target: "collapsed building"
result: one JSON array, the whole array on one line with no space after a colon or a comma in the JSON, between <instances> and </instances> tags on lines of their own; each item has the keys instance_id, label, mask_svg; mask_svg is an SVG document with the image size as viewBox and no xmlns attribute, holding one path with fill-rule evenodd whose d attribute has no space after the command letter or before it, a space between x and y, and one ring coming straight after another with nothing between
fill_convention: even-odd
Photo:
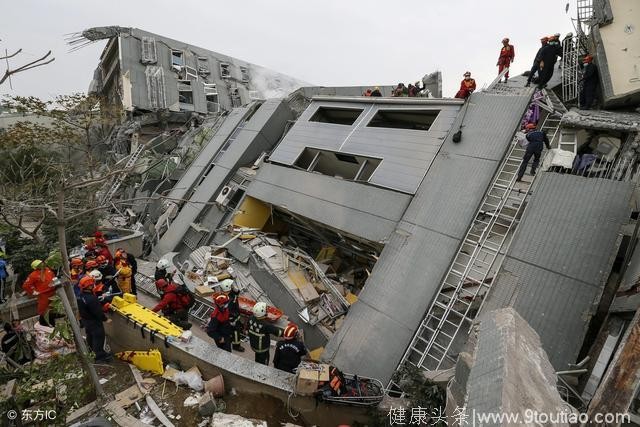
<instances>
[{"instance_id":1,"label":"collapsed building","mask_svg":"<svg viewBox=\"0 0 640 427\"><path fill-rule=\"evenodd\" d=\"M148 196L152 199L133 206L129 215L146 236L145 255L152 260L170 257L194 290L207 285L209 276L234 277L252 297L269 301L304 329L306 342L321 358L347 372L377 378L394 388L393 373L407 363L431 373L458 367L475 320L517 312L511 321L526 332L526 343L545 355L542 391L555 409L559 403L549 388L559 381L569 402L580 409L638 412L638 375L620 385L623 369L640 369L631 356L637 339L638 254L637 250L640 115L637 111L640 82L637 78L637 33L627 22L638 21L639 7L626 0L579 1L575 35L564 40L562 66L542 92L525 86L526 76L514 76L506 83L495 81L466 100L442 98L440 73L423 77L424 97L391 97L392 86L381 86L383 97L362 97L365 87L318 88L251 64L136 29L110 27L85 31L86 39L108 39L91 89L128 110L126 127L113 140L132 165L143 159L133 182L118 178L104 190L103 201L125 195ZM524 152L518 132L533 115L552 143L538 173L515 181ZM579 58L587 52L594 54L600 73L602 110L586 111L574 108L579 94ZM482 400L481 365L469 378L466 401L488 406L490 399ZM204 293L190 313L195 320L206 321L211 305ZM512 349L478 345L473 357L502 352L514 360ZM488 326L480 331L488 343L498 339ZM152 279L140 276L141 288L153 293ZM616 388L616 406L602 396ZM453 139L461 131L461 143Z\"/></svg>"}]
</instances>

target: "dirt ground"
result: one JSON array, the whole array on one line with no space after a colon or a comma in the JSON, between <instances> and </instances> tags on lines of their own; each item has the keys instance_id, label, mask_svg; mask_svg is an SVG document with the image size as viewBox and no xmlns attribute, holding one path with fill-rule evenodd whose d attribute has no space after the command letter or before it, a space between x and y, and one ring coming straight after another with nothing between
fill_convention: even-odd
<instances>
[{"instance_id":1,"label":"dirt ground","mask_svg":"<svg viewBox=\"0 0 640 427\"><path fill-rule=\"evenodd\" d=\"M285 406L279 399L265 394L253 394L233 395L234 391L227 389L224 398L216 400L220 406L221 412L238 415L248 418L266 420L269 426L279 427L287 422L303 426L307 425L300 418L294 418L289 415ZM165 380L158 375L143 373L143 378L153 378L157 381L150 391L151 395L163 412L176 427L190 427L199 425L205 421L205 417L200 416L197 406L184 407L184 401L191 396L196 396L196 392L184 386L177 387L175 383ZM115 361L107 365L96 365L98 377L107 380L103 385L105 392L109 395L113 395L135 384L135 380L127 363L119 361ZM130 406L126 411L131 415L137 418L150 420L151 415L143 398L137 402L141 410L135 405ZM153 420L150 425L161 425L157 420ZM208 421L205 425L209 425Z\"/></svg>"}]
</instances>

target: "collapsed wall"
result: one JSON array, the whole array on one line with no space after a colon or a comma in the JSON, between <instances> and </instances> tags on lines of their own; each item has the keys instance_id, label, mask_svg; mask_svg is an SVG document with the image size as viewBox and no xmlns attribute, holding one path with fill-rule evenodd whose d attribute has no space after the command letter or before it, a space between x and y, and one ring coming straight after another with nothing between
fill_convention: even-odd
<instances>
[{"instance_id":1,"label":"collapsed wall","mask_svg":"<svg viewBox=\"0 0 640 427\"><path fill-rule=\"evenodd\" d=\"M568 426L560 414L568 414L574 411L572 407L562 400L556 386L557 379L556 374L541 344L539 336L513 308L506 308L485 313L475 325L470 335L468 352L462 353L456 367L456 374L448 389L447 413L455 419L454 412L456 408L466 408L468 425L476 425L476 422L481 422L479 417L490 414L504 414L518 417L523 424L532 425L540 425L535 422L527 423L527 419L532 417L534 413L547 415L554 418L553 422L542 422L543 425ZM480 424L494 426L513 425L511 422L495 421Z\"/></svg>"}]
</instances>

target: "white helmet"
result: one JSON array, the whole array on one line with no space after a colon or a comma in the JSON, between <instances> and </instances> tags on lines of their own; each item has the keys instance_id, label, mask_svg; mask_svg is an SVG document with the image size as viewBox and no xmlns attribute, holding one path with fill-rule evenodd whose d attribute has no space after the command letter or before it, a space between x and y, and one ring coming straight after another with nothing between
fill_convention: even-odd
<instances>
[{"instance_id":1,"label":"white helmet","mask_svg":"<svg viewBox=\"0 0 640 427\"><path fill-rule=\"evenodd\" d=\"M256 318L262 318L266 316L267 310L267 306L265 302L257 302L253 307L252 311L253 313Z\"/></svg>"},{"instance_id":2,"label":"white helmet","mask_svg":"<svg viewBox=\"0 0 640 427\"><path fill-rule=\"evenodd\" d=\"M88 273L96 282L102 280L103 276L101 272L98 270L93 270Z\"/></svg>"},{"instance_id":3,"label":"white helmet","mask_svg":"<svg viewBox=\"0 0 640 427\"><path fill-rule=\"evenodd\" d=\"M226 279L221 282L220 283L220 287L223 293L224 292L231 292L234 282L232 279Z\"/></svg>"},{"instance_id":4,"label":"white helmet","mask_svg":"<svg viewBox=\"0 0 640 427\"><path fill-rule=\"evenodd\" d=\"M157 264L157 268L160 269L165 269L165 270L171 265L168 259L160 259Z\"/></svg>"}]
</instances>

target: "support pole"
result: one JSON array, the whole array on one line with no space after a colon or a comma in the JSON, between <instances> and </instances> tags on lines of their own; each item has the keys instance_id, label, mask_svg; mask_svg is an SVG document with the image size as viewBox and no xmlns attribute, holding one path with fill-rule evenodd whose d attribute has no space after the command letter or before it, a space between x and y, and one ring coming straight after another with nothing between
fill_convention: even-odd
<instances>
[{"instance_id":1,"label":"support pole","mask_svg":"<svg viewBox=\"0 0 640 427\"><path fill-rule=\"evenodd\" d=\"M56 293L61 300L67 317L72 329L75 343L77 347L81 363L86 372L88 372L95 389L98 398L104 398L105 394L100 383L96 372L93 365L89 361L87 355L88 351L82 336L80 328L66 293L62 282L57 277L54 281L54 285L56 289Z\"/></svg>"}]
</instances>

